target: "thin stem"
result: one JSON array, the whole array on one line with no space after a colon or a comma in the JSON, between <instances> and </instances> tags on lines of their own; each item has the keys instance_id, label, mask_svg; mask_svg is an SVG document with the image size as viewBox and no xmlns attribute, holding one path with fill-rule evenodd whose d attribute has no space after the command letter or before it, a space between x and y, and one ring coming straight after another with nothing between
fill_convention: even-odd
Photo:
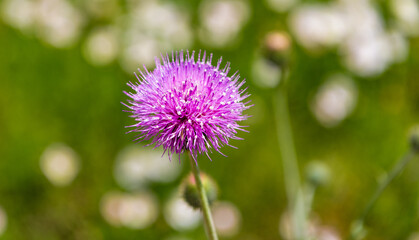
<instances>
[{"instance_id":1,"label":"thin stem","mask_svg":"<svg viewBox=\"0 0 419 240\"><path fill-rule=\"evenodd\" d=\"M291 128L285 83L282 83L279 87L276 96L274 99L275 115L277 126L277 135L283 164L284 180L289 208L290 208L293 224L293 230L295 239L304 239L305 235L305 222L306 214L304 208L304 195L301 187L299 170Z\"/></svg>"},{"instance_id":2,"label":"thin stem","mask_svg":"<svg viewBox=\"0 0 419 240\"><path fill-rule=\"evenodd\" d=\"M301 185L300 181L300 177L298 169L298 165L295 150L291 128L286 92L285 87L281 85L274 100L275 107L275 114L277 125L277 135L282 157L284 170L285 184L288 200L290 203L295 201L296 194Z\"/></svg>"},{"instance_id":3,"label":"thin stem","mask_svg":"<svg viewBox=\"0 0 419 240\"><path fill-rule=\"evenodd\" d=\"M366 217L373 207L382 193L385 189L400 172L404 169L408 162L409 162L415 157L416 153L415 151L411 150L402 157L396 164L384 180L379 185L376 190L374 194L366 206L360 217L355 221L357 227L352 229L350 239L355 239L357 240L362 238L362 230L364 222Z\"/></svg>"},{"instance_id":4,"label":"thin stem","mask_svg":"<svg viewBox=\"0 0 419 240\"><path fill-rule=\"evenodd\" d=\"M307 215L308 215L311 210L314 197L317 187L317 186L312 185L314 184L307 183L305 188L305 192L304 192L306 200L305 208Z\"/></svg>"},{"instance_id":5,"label":"thin stem","mask_svg":"<svg viewBox=\"0 0 419 240\"><path fill-rule=\"evenodd\" d=\"M201 208L204 218L204 225L207 237L210 240L218 240L217 234L215 228L214 222L213 221L209 204L207 196L201 180L200 173L200 171L198 165L189 154L189 159L190 157L192 171L195 179L196 184L199 194L201 206Z\"/></svg>"}]
</instances>

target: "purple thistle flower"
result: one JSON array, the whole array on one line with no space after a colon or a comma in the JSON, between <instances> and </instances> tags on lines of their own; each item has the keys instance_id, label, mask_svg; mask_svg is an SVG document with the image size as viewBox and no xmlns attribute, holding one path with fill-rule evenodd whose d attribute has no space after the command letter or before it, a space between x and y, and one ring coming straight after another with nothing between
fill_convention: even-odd
<instances>
[{"instance_id":1,"label":"purple thistle flower","mask_svg":"<svg viewBox=\"0 0 419 240\"><path fill-rule=\"evenodd\" d=\"M201 59L201 51L199 52L197 61L195 61L194 52L190 55L188 51L185 57L183 51L172 54L171 60L168 55L156 59L156 68L150 73L144 66L144 72L139 69L140 77L135 73L139 82L127 84L133 89L134 93L123 92L131 98L125 106L131 109L132 116L137 122L129 127L135 128L128 132L137 132L141 134L136 140L152 140L150 144L155 144L155 148L161 146L168 152L170 160L173 153L180 154L185 151L189 151L196 163L197 155L205 152L210 159L208 152L213 148L221 154L220 149L223 145L231 146L228 139L242 139L235 136L238 130L245 131L237 122L245 120L249 117L241 113L252 106L247 105L250 101L244 103L243 100L251 95L245 93L246 89L240 89L246 81L239 81L239 76L237 72L231 76L227 76L230 69L228 62L222 70L220 67L222 59L220 58L215 68L211 65L212 53L207 59L205 51Z\"/></svg>"}]
</instances>

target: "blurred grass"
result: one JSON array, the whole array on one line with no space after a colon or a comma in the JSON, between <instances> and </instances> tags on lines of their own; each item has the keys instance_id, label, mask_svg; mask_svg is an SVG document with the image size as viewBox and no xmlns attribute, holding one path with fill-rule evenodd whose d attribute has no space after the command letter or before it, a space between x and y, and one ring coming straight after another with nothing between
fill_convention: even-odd
<instances>
[{"instance_id":1,"label":"blurred grass","mask_svg":"<svg viewBox=\"0 0 419 240\"><path fill-rule=\"evenodd\" d=\"M105 222L99 212L100 199L108 190L119 189L113 178L114 159L119 150L130 143L134 136L125 134L124 126L132 123L120 102L125 100L122 90L128 90L124 83L135 78L123 72L117 64L96 68L86 63L79 50L80 46L66 50L58 50L47 46L0 23L0 131L0 203L7 212L9 219L8 228L1 239L161 239L174 233L161 216L151 228L139 231L111 227ZM395 65L374 80L356 79L359 94L358 103L354 113L337 128L327 129L318 124L307 106L311 98L330 73L346 72L333 53L317 56L295 46L293 71L290 82L289 103L298 156L303 166L312 159L319 159L328 164L332 171L332 181L315 195L313 210L324 224L336 227L342 235L347 233L350 223L360 212L375 188L378 179L408 148L407 135L409 128L419 120L419 40L414 38L411 42L409 59L405 63ZM212 162L201 156L201 168L213 176L220 185L221 198L236 203L243 215L242 231L234 239L264 240L279 239L278 226L280 217L286 207L283 182L271 103L273 92L256 87L250 79L251 60L264 34L275 27L284 26L283 20L256 1L252 1L254 15L244 30L240 44L234 48L214 51L216 59L221 56L232 63L232 68L248 79L249 90L260 105L249 111L258 113L258 121L249 120L249 133L239 133L246 140L233 142L240 150L225 149L228 159L214 153ZM370 230L369 239L406 239L411 232L418 231L418 164L417 160L387 189L367 220ZM39 158L45 148L52 142L65 142L81 156L82 171L71 186L63 188L55 188L46 180L39 168ZM152 188L163 202L171 190L177 186L180 180L165 186L157 185ZM204 239L201 227L185 234L193 239ZM197 43L196 49L205 48Z\"/></svg>"}]
</instances>

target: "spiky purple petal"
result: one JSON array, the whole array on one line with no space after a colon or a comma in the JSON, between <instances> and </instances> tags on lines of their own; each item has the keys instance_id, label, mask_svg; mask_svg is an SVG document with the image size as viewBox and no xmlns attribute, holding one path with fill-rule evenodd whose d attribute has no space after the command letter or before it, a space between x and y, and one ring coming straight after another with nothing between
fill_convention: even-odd
<instances>
[{"instance_id":1,"label":"spiky purple petal","mask_svg":"<svg viewBox=\"0 0 419 240\"><path fill-rule=\"evenodd\" d=\"M197 61L195 61L194 53L172 53L171 59L168 55L155 59L156 67L151 73L144 66L144 71L139 70L138 83L128 83L135 93L124 92L130 98L125 106L129 108L136 123L127 127L134 127L130 132L139 132L138 140L152 140L151 144L155 144L155 147L163 146L170 158L173 153L179 154L189 150L196 162L197 154L206 153L209 158L208 151L214 148L218 153L223 145L231 146L228 139L241 139L235 136L238 130L244 131L238 122L247 119L247 115L241 113L250 107L247 102L243 102L249 95L241 88L245 81L239 81L239 76L237 72L229 77L228 73L230 69L228 62L221 70L221 57L215 67L211 65L212 53L208 58L205 53L199 52Z\"/></svg>"}]
</instances>

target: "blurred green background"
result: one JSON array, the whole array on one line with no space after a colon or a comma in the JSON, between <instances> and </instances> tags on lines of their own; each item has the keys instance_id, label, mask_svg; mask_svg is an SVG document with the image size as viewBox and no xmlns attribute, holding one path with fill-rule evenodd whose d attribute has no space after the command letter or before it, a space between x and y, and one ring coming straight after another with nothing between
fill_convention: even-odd
<instances>
[{"instance_id":1,"label":"blurred green background","mask_svg":"<svg viewBox=\"0 0 419 240\"><path fill-rule=\"evenodd\" d=\"M120 102L125 101L126 82L133 81L136 68L144 64L152 69L154 56L163 52L182 49L203 49L231 63L233 71L238 70L246 82L254 107L247 112L252 116L245 124L251 133L238 133L246 140L232 142L239 149L223 148L227 158L212 153L212 163L204 155L198 160L201 168L219 183L219 210L216 219L222 239L258 240L287 239L286 201L282 168L272 101L280 74L276 68L262 56L261 48L269 31L280 31L289 35L292 40L291 53L291 73L288 85L289 106L297 153L303 178L306 166L314 161L326 165L330 173L328 180L315 192L310 228L316 238L325 240L344 239L354 218L358 217L380 180L393 165L409 149L408 132L419 120L419 8L416 0L369 1L365 0L311 1L283 0L169 1L89 0L2 0L0 27L0 186L0 239L127 239L168 240L205 239L204 231L196 216L180 202L169 205L178 198L177 189L189 170L189 161L172 162L140 144L132 146L135 135L125 134L125 126L134 123ZM368 239L419 239L419 163L416 158L384 193L367 218Z\"/></svg>"}]
</instances>

